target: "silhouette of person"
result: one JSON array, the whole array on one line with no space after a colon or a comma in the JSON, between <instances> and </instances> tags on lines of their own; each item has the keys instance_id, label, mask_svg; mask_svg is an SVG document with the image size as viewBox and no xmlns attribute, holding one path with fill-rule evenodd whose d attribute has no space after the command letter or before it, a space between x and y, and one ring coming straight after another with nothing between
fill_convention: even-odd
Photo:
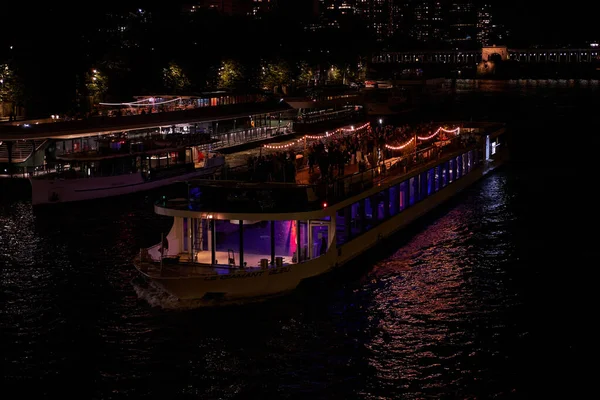
<instances>
[{"instance_id":1,"label":"silhouette of person","mask_svg":"<svg viewBox=\"0 0 600 400\"><path fill-rule=\"evenodd\" d=\"M320 251L320 255L324 255L326 253L327 247L327 242L325 237L323 236L322 235L321 242Z\"/></svg>"}]
</instances>

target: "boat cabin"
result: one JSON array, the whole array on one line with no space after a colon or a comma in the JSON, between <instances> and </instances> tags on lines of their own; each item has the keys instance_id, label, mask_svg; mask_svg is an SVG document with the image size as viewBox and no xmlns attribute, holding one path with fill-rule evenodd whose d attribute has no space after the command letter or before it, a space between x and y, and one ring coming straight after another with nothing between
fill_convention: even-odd
<instances>
[{"instance_id":1,"label":"boat cabin","mask_svg":"<svg viewBox=\"0 0 600 400\"><path fill-rule=\"evenodd\" d=\"M155 207L156 213L175 217L173 227L162 243L148 249L148 255L154 260L174 258L179 262L192 262L214 267L219 266L231 268L283 266L318 258L326 253L334 236L335 227L328 209L318 202L310 186L290 184L255 184L202 181L190 186L190 198L165 201Z\"/></svg>"}]
</instances>

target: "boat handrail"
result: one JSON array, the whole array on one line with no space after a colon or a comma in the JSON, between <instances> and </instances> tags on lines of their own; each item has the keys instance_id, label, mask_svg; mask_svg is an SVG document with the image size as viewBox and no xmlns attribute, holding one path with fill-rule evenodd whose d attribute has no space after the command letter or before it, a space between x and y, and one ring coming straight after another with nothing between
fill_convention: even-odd
<instances>
[{"instance_id":1,"label":"boat handrail","mask_svg":"<svg viewBox=\"0 0 600 400\"><path fill-rule=\"evenodd\" d=\"M176 143L175 146L163 147L155 147L145 148L144 150L131 152L132 151L114 151L110 150L104 154L98 150L94 150L82 152L75 152L59 155L56 156L57 160L68 161L91 161L117 158L121 158L133 156L158 154L180 150L188 146L200 146L214 143L218 140L209 138L208 139L201 141L190 140L184 143Z\"/></svg>"},{"instance_id":2,"label":"boat handrail","mask_svg":"<svg viewBox=\"0 0 600 400\"><path fill-rule=\"evenodd\" d=\"M406 173L429 164L430 161L423 162L423 154L431 151L438 152L429 158L434 162L446 155L450 155L460 148L465 148L464 136L458 136L448 140L434 142L431 146L419 149L415 152L405 153L400 156L386 159L382 164L342 177L335 178L331 181L312 183L276 182L253 182L248 179L244 179L243 173L250 173L244 164L224 171L221 175L215 176L211 179L199 179L187 181L188 187L205 185L229 187L235 188L241 185L250 188L254 187L261 189L290 187L311 189L317 196L320 202L325 202L330 206L361 193L388 178L395 175L399 175L399 172ZM188 193L188 202L193 203L197 201ZM165 205L165 199L161 199L156 203ZM233 175L237 175L236 179L230 179ZM478 135L476 141L482 140ZM231 174L232 170L239 174Z\"/></svg>"},{"instance_id":3,"label":"boat handrail","mask_svg":"<svg viewBox=\"0 0 600 400\"><path fill-rule=\"evenodd\" d=\"M358 172L351 175L338 178L330 182L316 183L315 189L318 196L329 205L338 203L363 192L390 177L395 175L399 176L399 172L408 173L412 170L423 167L431 163L436 163L438 159L443 157L443 153L449 155L457 151L456 144L461 144L461 138L457 137L443 142L451 142L443 147L451 147L450 149L441 150L441 146L434 145L421 149L414 153L405 154L399 157L395 157L393 162L387 163L391 158L386 160L380 165L372 167L362 172ZM431 151L438 152L432 156L430 161L423 162L421 158L423 154Z\"/></svg>"}]
</instances>

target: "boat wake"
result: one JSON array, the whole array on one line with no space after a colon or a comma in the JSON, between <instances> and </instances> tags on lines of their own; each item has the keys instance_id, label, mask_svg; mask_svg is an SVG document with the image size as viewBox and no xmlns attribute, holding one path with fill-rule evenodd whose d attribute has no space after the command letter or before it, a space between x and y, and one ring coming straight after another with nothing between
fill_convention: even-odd
<instances>
[{"instance_id":1,"label":"boat wake","mask_svg":"<svg viewBox=\"0 0 600 400\"><path fill-rule=\"evenodd\" d=\"M148 303L151 307L160 308L166 310L189 310L201 308L226 307L233 306L239 306L266 302L275 298L279 298L287 294L284 293L254 298L242 299L196 299L182 300L168 293L158 285L153 282L139 281L134 279L131 283L139 299Z\"/></svg>"}]
</instances>

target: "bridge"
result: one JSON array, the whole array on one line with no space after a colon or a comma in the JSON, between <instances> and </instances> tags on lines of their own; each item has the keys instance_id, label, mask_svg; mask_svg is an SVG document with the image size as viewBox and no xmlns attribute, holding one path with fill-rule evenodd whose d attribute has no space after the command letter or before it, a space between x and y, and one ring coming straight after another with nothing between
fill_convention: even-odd
<instances>
[{"instance_id":1,"label":"bridge","mask_svg":"<svg viewBox=\"0 0 600 400\"><path fill-rule=\"evenodd\" d=\"M404 52L382 52L373 56L371 60L373 64L382 64L391 63L412 65L427 64L442 64L471 65L478 64L482 61L499 60L509 60L521 63L600 63L600 48L593 48L533 49L510 49L505 46L491 46L476 50L420 50Z\"/></svg>"}]
</instances>

